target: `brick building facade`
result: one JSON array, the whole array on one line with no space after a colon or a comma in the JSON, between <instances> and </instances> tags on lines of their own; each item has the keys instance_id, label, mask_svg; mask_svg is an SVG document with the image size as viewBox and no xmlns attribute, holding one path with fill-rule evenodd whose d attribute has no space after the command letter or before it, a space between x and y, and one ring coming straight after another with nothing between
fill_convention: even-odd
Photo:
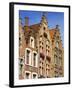
<instances>
[{"instance_id":1,"label":"brick building facade","mask_svg":"<svg viewBox=\"0 0 72 90\"><path fill-rule=\"evenodd\" d=\"M48 28L48 22L44 14L41 19L40 23L32 25L29 25L29 18L27 17L25 17L25 24L26 25L22 26L21 19L19 21L19 79L26 79L33 78L31 79L38 78L44 78L59 77L63 77L64 73L63 70L64 66L63 62L64 62L63 54L64 56L64 50L63 50L61 38L58 26L58 24L55 28L51 29Z\"/></svg>"}]
</instances>

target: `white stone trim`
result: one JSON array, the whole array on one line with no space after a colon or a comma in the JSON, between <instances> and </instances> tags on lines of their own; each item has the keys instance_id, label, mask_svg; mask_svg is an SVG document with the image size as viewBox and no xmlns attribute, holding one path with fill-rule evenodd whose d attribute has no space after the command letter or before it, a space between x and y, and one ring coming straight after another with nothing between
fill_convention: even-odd
<instances>
[{"instance_id":1,"label":"white stone trim","mask_svg":"<svg viewBox=\"0 0 72 90\"><path fill-rule=\"evenodd\" d=\"M30 74L29 79L31 79L31 72L29 71L25 71L25 80L26 78L26 73L29 73Z\"/></svg>"},{"instance_id":2,"label":"white stone trim","mask_svg":"<svg viewBox=\"0 0 72 90\"><path fill-rule=\"evenodd\" d=\"M38 78L38 74L36 72L32 72L32 80L33 78L33 74L37 75L36 76L36 80Z\"/></svg>"}]
</instances>

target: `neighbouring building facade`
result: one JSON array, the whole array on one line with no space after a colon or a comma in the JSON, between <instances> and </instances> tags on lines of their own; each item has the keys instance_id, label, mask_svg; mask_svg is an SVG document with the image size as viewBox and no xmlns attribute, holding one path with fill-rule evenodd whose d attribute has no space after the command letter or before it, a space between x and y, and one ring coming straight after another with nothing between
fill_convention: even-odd
<instances>
[{"instance_id":1,"label":"neighbouring building facade","mask_svg":"<svg viewBox=\"0 0 72 90\"><path fill-rule=\"evenodd\" d=\"M65 76L64 75L64 50L62 46L62 43L60 34L58 26L58 24L55 28L51 29L48 28L48 22L44 14L41 19L40 23L32 25L29 25L29 18L27 17L25 17L25 25L23 26L21 22L21 18L19 21L19 79L27 79L44 78L61 77Z\"/></svg>"}]
</instances>

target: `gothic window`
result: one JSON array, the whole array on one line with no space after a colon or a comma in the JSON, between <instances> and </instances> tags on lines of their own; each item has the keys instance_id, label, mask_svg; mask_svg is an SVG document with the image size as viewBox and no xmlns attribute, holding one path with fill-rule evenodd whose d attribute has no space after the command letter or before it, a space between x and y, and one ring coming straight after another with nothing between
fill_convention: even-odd
<instances>
[{"instance_id":1,"label":"gothic window","mask_svg":"<svg viewBox=\"0 0 72 90\"><path fill-rule=\"evenodd\" d=\"M31 65L31 50L28 48L26 48L25 53L25 64Z\"/></svg>"},{"instance_id":2,"label":"gothic window","mask_svg":"<svg viewBox=\"0 0 72 90\"><path fill-rule=\"evenodd\" d=\"M35 52L33 55L33 66L36 66L37 54Z\"/></svg>"},{"instance_id":3,"label":"gothic window","mask_svg":"<svg viewBox=\"0 0 72 90\"><path fill-rule=\"evenodd\" d=\"M26 73L26 79L29 79L29 73Z\"/></svg>"},{"instance_id":4,"label":"gothic window","mask_svg":"<svg viewBox=\"0 0 72 90\"><path fill-rule=\"evenodd\" d=\"M34 80L35 79L37 78L37 74L35 73L32 74Z\"/></svg>"},{"instance_id":5,"label":"gothic window","mask_svg":"<svg viewBox=\"0 0 72 90\"><path fill-rule=\"evenodd\" d=\"M29 64L29 58L30 52L31 51L27 50L27 62L25 63Z\"/></svg>"},{"instance_id":6,"label":"gothic window","mask_svg":"<svg viewBox=\"0 0 72 90\"><path fill-rule=\"evenodd\" d=\"M26 71L25 73L25 77L26 79L30 79L31 77L30 78L31 74L29 71Z\"/></svg>"},{"instance_id":7,"label":"gothic window","mask_svg":"<svg viewBox=\"0 0 72 90\"><path fill-rule=\"evenodd\" d=\"M35 79L36 78L36 74L33 74L33 79Z\"/></svg>"},{"instance_id":8,"label":"gothic window","mask_svg":"<svg viewBox=\"0 0 72 90\"><path fill-rule=\"evenodd\" d=\"M33 49L34 47L34 38L32 37L30 37L30 45Z\"/></svg>"}]
</instances>

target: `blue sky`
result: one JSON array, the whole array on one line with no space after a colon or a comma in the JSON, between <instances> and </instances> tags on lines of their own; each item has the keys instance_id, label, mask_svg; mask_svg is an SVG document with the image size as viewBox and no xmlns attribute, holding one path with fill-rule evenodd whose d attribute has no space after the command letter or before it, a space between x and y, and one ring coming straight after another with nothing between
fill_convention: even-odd
<instances>
[{"instance_id":1,"label":"blue sky","mask_svg":"<svg viewBox=\"0 0 72 90\"><path fill-rule=\"evenodd\" d=\"M46 16L48 23L48 27L51 28L56 28L54 27L58 24L60 28L61 37L63 45L64 47L64 13L62 12L52 12L48 11L50 12L46 12ZM28 11L20 10L19 13L19 17L20 19L21 17L23 26L25 24L24 22L25 18L24 20L25 17L29 17L29 25L40 23L42 15L43 15L43 12L39 11Z\"/></svg>"}]
</instances>

